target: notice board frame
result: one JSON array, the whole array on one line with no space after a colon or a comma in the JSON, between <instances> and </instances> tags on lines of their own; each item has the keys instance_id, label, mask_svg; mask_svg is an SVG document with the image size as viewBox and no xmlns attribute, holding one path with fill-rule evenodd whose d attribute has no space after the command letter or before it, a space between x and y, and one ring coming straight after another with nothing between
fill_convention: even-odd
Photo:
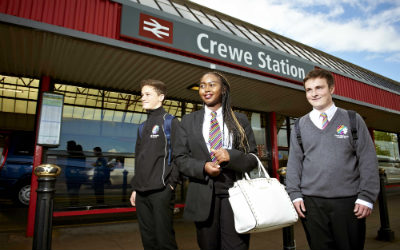
<instances>
[{"instance_id":1,"label":"notice board frame","mask_svg":"<svg viewBox=\"0 0 400 250\"><path fill-rule=\"evenodd\" d=\"M39 127L38 134L37 145L48 147L58 147L60 144L61 127L64 102L64 95L58 93L50 92L43 92L41 107L40 112Z\"/></svg>"}]
</instances>

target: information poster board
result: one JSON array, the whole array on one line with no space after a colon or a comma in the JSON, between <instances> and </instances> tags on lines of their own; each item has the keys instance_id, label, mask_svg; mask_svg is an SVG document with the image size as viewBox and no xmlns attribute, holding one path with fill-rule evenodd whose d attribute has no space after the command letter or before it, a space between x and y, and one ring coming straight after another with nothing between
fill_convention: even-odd
<instances>
[{"instance_id":1,"label":"information poster board","mask_svg":"<svg viewBox=\"0 0 400 250\"><path fill-rule=\"evenodd\" d=\"M55 147L59 146L60 142L60 137L62 116L64 97L63 95L49 92L44 92L43 94L40 118L38 140L37 144L43 146L51 147Z\"/></svg>"}]
</instances>

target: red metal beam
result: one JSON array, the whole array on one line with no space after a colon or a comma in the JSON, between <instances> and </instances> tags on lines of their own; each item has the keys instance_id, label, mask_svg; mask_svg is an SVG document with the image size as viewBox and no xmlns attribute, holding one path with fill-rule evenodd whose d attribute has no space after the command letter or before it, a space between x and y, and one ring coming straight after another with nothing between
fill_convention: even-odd
<instances>
[{"instance_id":1,"label":"red metal beam","mask_svg":"<svg viewBox=\"0 0 400 250\"><path fill-rule=\"evenodd\" d=\"M55 212L53 213L53 217L61 217L72 216L87 215L102 214L117 213L134 212L136 211L136 207L131 207L129 208L120 208L100 209L87 210L75 211L63 211ZM185 207L185 204L175 204L175 208L181 208Z\"/></svg>"},{"instance_id":2,"label":"red metal beam","mask_svg":"<svg viewBox=\"0 0 400 250\"><path fill-rule=\"evenodd\" d=\"M270 122L269 126L270 130L272 159L272 165L273 177L277 178L279 181L279 175L277 171L279 168L279 157L277 131L276 117L276 113L274 112L270 112L269 115L269 122Z\"/></svg>"},{"instance_id":3,"label":"red metal beam","mask_svg":"<svg viewBox=\"0 0 400 250\"><path fill-rule=\"evenodd\" d=\"M31 185L30 200L28 214L28 218L26 232L26 237L33 237L35 220L36 207L36 203L37 195L36 190L38 186L37 177L34 173L34 169L42 163L42 156L43 150L42 146L38 146L36 143L38 138L37 139L38 134L41 108L42 98L44 91L49 91L50 87L50 77L46 76L43 76L40 83L40 89L39 96L37 104L36 123L36 131L35 148L34 153L32 173L31 180Z\"/></svg>"}]
</instances>

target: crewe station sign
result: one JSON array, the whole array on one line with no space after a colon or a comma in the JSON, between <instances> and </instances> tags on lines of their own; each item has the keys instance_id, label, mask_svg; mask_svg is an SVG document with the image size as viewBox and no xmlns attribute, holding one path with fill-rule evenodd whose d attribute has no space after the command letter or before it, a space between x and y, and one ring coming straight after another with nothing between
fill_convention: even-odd
<instances>
[{"instance_id":1,"label":"crewe station sign","mask_svg":"<svg viewBox=\"0 0 400 250\"><path fill-rule=\"evenodd\" d=\"M304 60L280 52L268 47L256 44L252 42L200 24L179 18L170 14L148 9L144 10L143 6L133 3L122 2L121 28L120 33L122 37L144 40L153 43L178 50L224 62L225 63L236 65L260 71L301 82L307 73L314 68L314 65Z\"/></svg>"}]
</instances>

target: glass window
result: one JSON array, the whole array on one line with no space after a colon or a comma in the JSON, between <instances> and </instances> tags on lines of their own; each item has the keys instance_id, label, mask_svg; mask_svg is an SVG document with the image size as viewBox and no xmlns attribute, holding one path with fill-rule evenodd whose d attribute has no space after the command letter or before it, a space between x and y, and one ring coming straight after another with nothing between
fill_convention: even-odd
<instances>
[{"instance_id":1,"label":"glass window","mask_svg":"<svg viewBox=\"0 0 400 250\"><path fill-rule=\"evenodd\" d=\"M354 72L355 74L358 78L362 79L362 75L360 71L357 69L356 68Z\"/></svg>"},{"instance_id":2,"label":"glass window","mask_svg":"<svg viewBox=\"0 0 400 250\"><path fill-rule=\"evenodd\" d=\"M210 27L215 28L216 28L214 24L200 11L193 9L191 9L193 13L198 17L196 18L199 18L202 23Z\"/></svg>"},{"instance_id":3,"label":"glass window","mask_svg":"<svg viewBox=\"0 0 400 250\"><path fill-rule=\"evenodd\" d=\"M322 55L320 54L318 55L320 59L324 62L324 65L330 67L330 68L334 68L334 65L329 61L331 60L329 60L325 57Z\"/></svg>"},{"instance_id":4,"label":"glass window","mask_svg":"<svg viewBox=\"0 0 400 250\"><path fill-rule=\"evenodd\" d=\"M55 92L63 94L65 98L61 130L60 146L46 151L45 161L59 165L62 169L61 175L57 178L56 185L57 190L54 207L56 211L76 209L120 207L127 206L131 188L130 183L134 175L135 165L135 148L138 126L148 118L143 109L138 95L105 90L101 90L55 83ZM266 133L267 121L265 114L247 111L240 111L248 117L254 132L259 156L266 166L268 166L268 150L266 144ZM190 103L167 99L163 105L164 109L180 119L184 113L188 114L202 108L202 104ZM177 194L180 200L184 200L184 185L178 187ZM108 176L103 178L98 176Z\"/></svg>"},{"instance_id":5,"label":"glass window","mask_svg":"<svg viewBox=\"0 0 400 250\"><path fill-rule=\"evenodd\" d=\"M157 0L157 1L160 6L162 10L168 13L178 16L180 16L176 9L174 8L168 0Z\"/></svg>"},{"instance_id":6,"label":"glass window","mask_svg":"<svg viewBox=\"0 0 400 250\"><path fill-rule=\"evenodd\" d=\"M185 103L185 114L188 114L201 109L202 107L202 105L200 104L189 103Z\"/></svg>"},{"instance_id":7,"label":"glass window","mask_svg":"<svg viewBox=\"0 0 400 250\"><path fill-rule=\"evenodd\" d=\"M284 52L286 52L283 48L272 39L269 35L261 33L261 34L274 48Z\"/></svg>"},{"instance_id":8,"label":"glass window","mask_svg":"<svg viewBox=\"0 0 400 250\"><path fill-rule=\"evenodd\" d=\"M184 18L198 23L199 22L196 18L189 10L186 6L173 2L173 4Z\"/></svg>"},{"instance_id":9,"label":"glass window","mask_svg":"<svg viewBox=\"0 0 400 250\"><path fill-rule=\"evenodd\" d=\"M319 55L314 52L315 51L310 50L309 53L316 59L319 64L324 65L324 63L322 59L318 56Z\"/></svg>"},{"instance_id":10,"label":"glass window","mask_svg":"<svg viewBox=\"0 0 400 250\"><path fill-rule=\"evenodd\" d=\"M399 149L399 143L398 139L397 134L393 133L378 131L374 131L374 135L376 150L378 157L384 159L396 160L400 160Z\"/></svg>"},{"instance_id":11,"label":"glass window","mask_svg":"<svg viewBox=\"0 0 400 250\"><path fill-rule=\"evenodd\" d=\"M229 21L222 19L221 19L223 23L227 25L232 32L238 36L239 36L248 40L248 39L234 24Z\"/></svg>"},{"instance_id":12,"label":"glass window","mask_svg":"<svg viewBox=\"0 0 400 250\"><path fill-rule=\"evenodd\" d=\"M331 63L333 67L332 68L337 70L340 71L340 67L339 69L337 62L334 60L330 58L328 58L328 59Z\"/></svg>"},{"instance_id":13,"label":"glass window","mask_svg":"<svg viewBox=\"0 0 400 250\"><path fill-rule=\"evenodd\" d=\"M308 56L307 58L307 56L303 51L302 49L301 49L297 46L293 44L290 44L290 45L293 49L293 50L297 52L298 56L304 59L309 60L310 60Z\"/></svg>"},{"instance_id":14,"label":"glass window","mask_svg":"<svg viewBox=\"0 0 400 250\"><path fill-rule=\"evenodd\" d=\"M294 56L295 55L302 58L306 59L304 55L301 54L303 53L300 53L299 49L295 46L289 42L283 41L280 42L284 43L292 52L293 54L294 52Z\"/></svg>"},{"instance_id":15,"label":"glass window","mask_svg":"<svg viewBox=\"0 0 400 250\"><path fill-rule=\"evenodd\" d=\"M263 37L257 32L253 30L250 29L250 32L256 37L265 45L272 48L274 47Z\"/></svg>"},{"instance_id":16,"label":"glass window","mask_svg":"<svg viewBox=\"0 0 400 250\"><path fill-rule=\"evenodd\" d=\"M73 86L64 86L56 83L54 91L64 94L69 97L65 99L63 114L63 120L61 132L61 145L57 148L51 150L65 150L68 141L73 140L82 146L83 151L91 151L91 149L98 146L102 148L103 152L133 153L135 144L137 127L143 120L131 120L124 118L131 112L135 112L139 109L139 105L134 105L138 102L131 102L131 100L139 100L138 96L108 91L96 90ZM140 112L143 112L140 104Z\"/></svg>"},{"instance_id":17,"label":"glass window","mask_svg":"<svg viewBox=\"0 0 400 250\"><path fill-rule=\"evenodd\" d=\"M220 19L215 16L208 14L206 14L218 28L218 29L229 33L232 34L232 30L231 32L224 23L222 23Z\"/></svg>"},{"instance_id":18,"label":"glass window","mask_svg":"<svg viewBox=\"0 0 400 250\"><path fill-rule=\"evenodd\" d=\"M278 150L279 167L279 168L283 167L287 167L288 157L289 155L289 151L287 150Z\"/></svg>"},{"instance_id":19,"label":"glass window","mask_svg":"<svg viewBox=\"0 0 400 250\"><path fill-rule=\"evenodd\" d=\"M55 198L55 209L60 211L74 207L85 209L89 207L122 207L127 205L129 196L127 192L131 190L130 183L134 174L134 156L138 125L148 118L140 103L140 96L125 93L87 88L55 83L55 92L66 95L64 106L61 130L60 146L46 151L47 162L59 165L62 169L62 173L57 179L57 194ZM180 102L172 100L166 100L163 106L168 111L178 117L182 115Z\"/></svg>"},{"instance_id":20,"label":"glass window","mask_svg":"<svg viewBox=\"0 0 400 250\"><path fill-rule=\"evenodd\" d=\"M261 160L268 160L266 159L268 155L266 141L266 127L267 127L265 115L260 113L251 112L250 120L252 129L253 129L254 135L256 140L257 148L258 155Z\"/></svg>"},{"instance_id":21,"label":"glass window","mask_svg":"<svg viewBox=\"0 0 400 250\"><path fill-rule=\"evenodd\" d=\"M244 27L240 25L236 25L249 39L253 41L261 44L261 42L251 33Z\"/></svg>"},{"instance_id":22,"label":"glass window","mask_svg":"<svg viewBox=\"0 0 400 250\"><path fill-rule=\"evenodd\" d=\"M0 75L0 112L9 112L23 114L36 114L36 102L38 95L39 80L35 79L19 77L15 77Z\"/></svg>"},{"instance_id":23,"label":"glass window","mask_svg":"<svg viewBox=\"0 0 400 250\"><path fill-rule=\"evenodd\" d=\"M290 141L290 134L292 127L293 129L295 119L289 117L278 115L277 115L276 119L276 123L278 134L278 151L279 167L286 167L287 165L289 151Z\"/></svg>"},{"instance_id":24,"label":"glass window","mask_svg":"<svg viewBox=\"0 0 400 250\"><path fill-rule=\"evenodd\" d=\"M352 76L356 76L356 74L354 72L353 68L348 65L349 64L344 63L344 67L345 67L347 73ZM375 78L374 76L374 81L372 82L377 82L379 83L379 80L378 82L376 76Z\"/></svg>"},{"instance_id":25,"label":"glass window","mask_svg":"<svg viewBox=\"0 0 400 250\"><path fill-rule=\"evenodd\" d=\"M288 129L287 124L287 120L285 116L277 116L277 121L278 141L278 147L289 147L288 130L290 127Z\"/></svg>"},{"instance_id":26,"label":"glass window","mask_svg":"<svg viewBox=\"0 0 400 250\"><path fill-rule=\"evenodd\" d=\"M159 9L158 5L153 1L155 0L140 0L140 2L143 6L144 5L160 10Z\"/></svg>"},{"instance_id":27,"label":"glass window","mask_svg":"<svg viewBox=\"0 0 400 250\"><path fill-rule=\"evenodd\" d=\"M388 184L396 184L400 183L400 164L399 145L399 141L398 134L380 131L374 131L374 135L376 151L378 159L379 167L384 168L386 176L386 180Z\"/></svg>"},{"instance_id":28,"label":"glass window","mask_svg":"<svg viewBox=\"0 0 400 250\"><path fill-rule=\"evenodd\" d=\"M284 42L277 38L274 38L274 41L280 45L286 52L287 53L294 55L298 56L297 55L292 49L292 48L287 45L288 44Z\"/></svg>"},{"instance_id":29,"label":"glass window","mask_svg":"<svg viewBox=\"0 0 400 250\"><path fill-rule=\"evenodd\" d=\"M337 61L337 65L339 69L339 71L343 72L344 73L348 73L347 70L346 66L341 62L339 61Z\"/></svg>"},{"instance_id":30,"label":"glass window","mask_svg":"<svg viewBox=\"0 0 400 250\"><path fill-rule=\"evenodd\" d=\"M315 63L319 63L318 62L313 56L307 49L303 49L303 50L308 56L311 61Z\"/></svg>"}]
</instances>

